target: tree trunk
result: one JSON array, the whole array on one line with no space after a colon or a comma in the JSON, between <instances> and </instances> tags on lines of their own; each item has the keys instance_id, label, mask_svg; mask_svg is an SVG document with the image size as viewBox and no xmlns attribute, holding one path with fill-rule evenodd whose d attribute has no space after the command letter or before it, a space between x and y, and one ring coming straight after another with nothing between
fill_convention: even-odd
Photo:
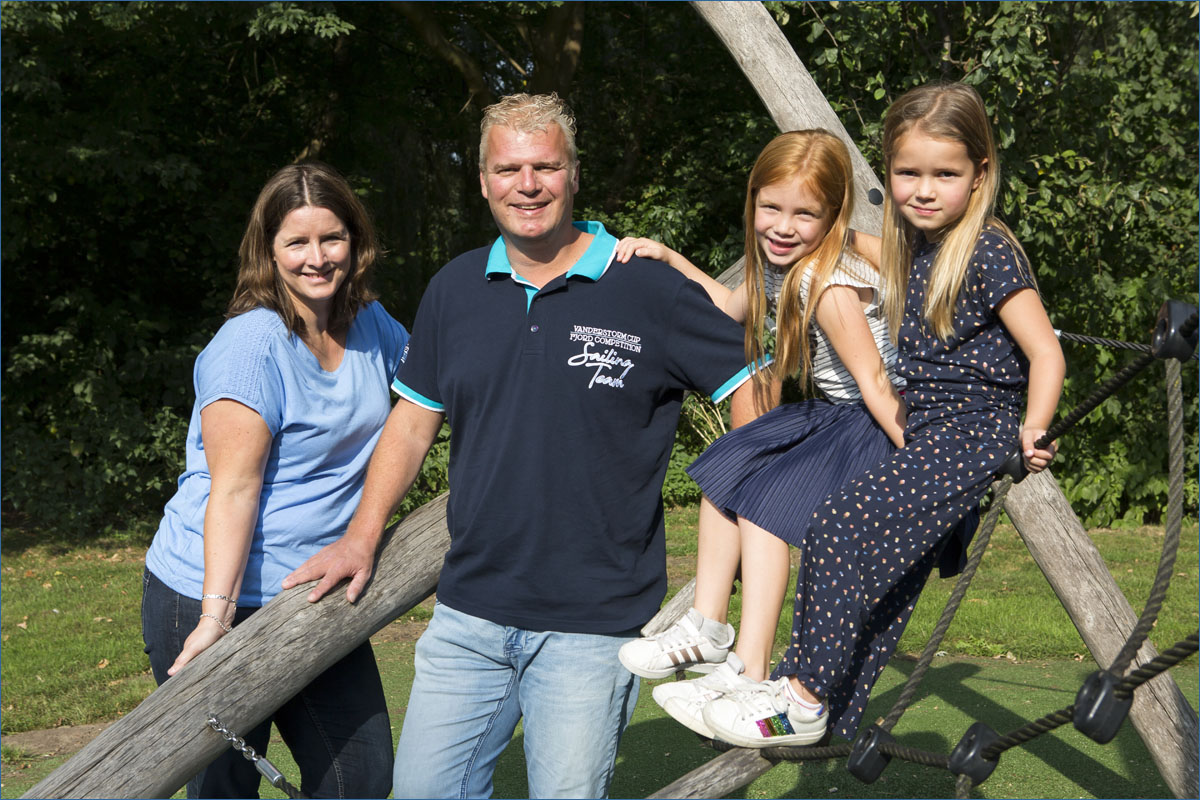
<instances>
[{"instance_id":1,"label":"tree trunk","mask_svg":"<svg viewBox=\"0 0 1200 800\"><path fill-rule=\"evenodd\" d=\"M434 53L460 74L468 90L467 104L474 103L480 110L495 102L496 98L487 84L483 69L477 61L464 49L450 41L434 16L430 7L423 3L405 1L396 3L400 10Z\"/></svg>"},{"instance_id":2,"label":"tree trunk","mask_svg":"<svg viewBox=\"0 0 1200 800\"><path fill-rule=\"evenodd\" d=\"M266 718L318 675L391 621L433 593L450 538L445 523L446 495L442 495L388 530L371 583L354 606L346 602L343 586L313 605L305 600L311 584L285 591L202 654L27 793L24 797L45 798L125 797L169 797L229 745L205 723L213 713L230 729L243 734Z\"/></svg>"},{"instance_id":3,"label":"tree trunk","mask_svg":"<svg viewBox=\"0 0 1200 800\"><path fill-rule=\"evenodd\" d=\"M581 56L585 4L578 2L570 2L548 8L542 18L540 26L527 31L528 41L533 57L534 69L530 81L530 92L535 93L557 92L562 97L567 97Z\"/></svg>"}]
</instances>

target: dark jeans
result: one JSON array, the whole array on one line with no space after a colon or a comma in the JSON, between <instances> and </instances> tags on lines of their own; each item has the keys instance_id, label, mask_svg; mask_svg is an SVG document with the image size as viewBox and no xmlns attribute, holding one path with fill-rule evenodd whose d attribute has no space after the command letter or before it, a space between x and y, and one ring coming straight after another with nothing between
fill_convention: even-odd
<instances>
[{"instance_id":1,"label":"dark jeans","mask_svg":"<svg viewBox=\"0 0 1200 800\"><path fill-rule=\"evenodd\" d=\"M266 754L272 720L276 725L300 769L300 790L312 798L386 798L391 788L393 752L390 724L378 669L369 643L364 643L315 679L256 728L248 732L237 731L259 754ZM160 685L168 679L167 671L199 619L201 601L180 595L147 570L144 574L142 609L143 636L155 679ZM260 775L250 762L230 748L187 784L187 798L257 798ZM238 608L234 623L235 627L258 609Z\"/></svg>"}]
</instances>

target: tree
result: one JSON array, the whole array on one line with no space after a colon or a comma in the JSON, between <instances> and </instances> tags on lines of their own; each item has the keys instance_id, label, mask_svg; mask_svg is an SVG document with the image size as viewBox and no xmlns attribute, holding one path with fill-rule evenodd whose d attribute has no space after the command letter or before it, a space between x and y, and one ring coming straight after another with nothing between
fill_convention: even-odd
<instances>
[{"instance_id":1,"label":"tree","mask_svg":"<svg viewBox=\"0 0 1200 800\"><path fill-rule=\"evenodd\" d=\"M614 233L655 235L717 272L740 254L743 183L755 155L776 131L722 46L688 5L673 3L5 3L0 6L4 192L0 202L3 259L3 500L41 524L94 528L156 518L181 468L194 356L217 328L234 281L236 246L256 193L270 173L298 157L320 157L345 172L374 213L388 253L376 276L388 310L408 323L428 277L453 254L489 243L495 232L478 189L476 157L479 115L489 99L514 91L559 91L577 111L582 167L581 215L602 220ZM877 165L881 113L900 92L927 79L960 78L978 85L995 116L1006 179L1001 209L1030 252L1054 321L1065 329L1144 341L1158 303L1168 295L1194 299L1197 203L1195 3L1149 4L769 3L786 34L867 155ZM1156 384L1146 381L1106 405L1070 438L1057 473L1089 524L1151 518L1166 490L1157 442ZM1071 348L1067 407L1123 360L1108 351ZM679 462L698 451L701 441L683 438ZM1196 420L1188 417L1194 465Z\"/></svg>"}]
</instances>

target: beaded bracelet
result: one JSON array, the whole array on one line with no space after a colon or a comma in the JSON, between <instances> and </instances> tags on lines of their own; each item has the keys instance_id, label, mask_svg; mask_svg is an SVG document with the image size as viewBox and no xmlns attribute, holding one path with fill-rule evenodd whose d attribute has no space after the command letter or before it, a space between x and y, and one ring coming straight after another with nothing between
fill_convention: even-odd
<instances>
[{"instance_id":1,"label":"beaded bracelet","mask_svg":"<svg viewBox=\"0 0 1200 800\"><path fill-rule=\"evenodd\" d=\"M216 621L220 628L226 633L231 632L231 627L225 624L219 617L214 614L208 613L202 613L199 615L201 618L206 617Z\"/></svg>"}]
</instances>

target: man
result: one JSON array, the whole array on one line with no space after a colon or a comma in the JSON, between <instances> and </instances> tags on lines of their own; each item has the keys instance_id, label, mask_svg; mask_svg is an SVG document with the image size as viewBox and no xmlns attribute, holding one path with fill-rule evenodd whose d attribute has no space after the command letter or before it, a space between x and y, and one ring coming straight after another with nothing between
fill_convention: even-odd
<instances>
[{"instance_id":1,"label":"man","mask_svg":"<svg viewBox=\"0 0 1200 800\"><path fill-rule=\"evenodd\" d=\"M452 540L441 574L434 617L416 647L416 672L398 748L394 777L395 797L489 797L494 765L523 716L530 797L602 797L607 795L619 739L636 703L638 681L618 662L617 651L657 611L666 587L661 491L684 390L702 390L718 400L734 392L737 421L750 418L752 402L740 327L712 305L701 288L660 263L634 258L627 265L612 261L616 241L598 222L572 224L573 198L580 185L572 116L556 95L505 97L484 112L480 150L480 186L502 236L491 246L464 254L447 264L432 280L422 300L397 388L403 398L393 410L371 460L362 501L344 537L288 577L284 587L321 577L309 598L314 601L344 577L352 577L346 596L353 602L371 574L371 563L385 524L414 480L444 418L451 424L448 524Z\"/></svg>"}]
</instances>

